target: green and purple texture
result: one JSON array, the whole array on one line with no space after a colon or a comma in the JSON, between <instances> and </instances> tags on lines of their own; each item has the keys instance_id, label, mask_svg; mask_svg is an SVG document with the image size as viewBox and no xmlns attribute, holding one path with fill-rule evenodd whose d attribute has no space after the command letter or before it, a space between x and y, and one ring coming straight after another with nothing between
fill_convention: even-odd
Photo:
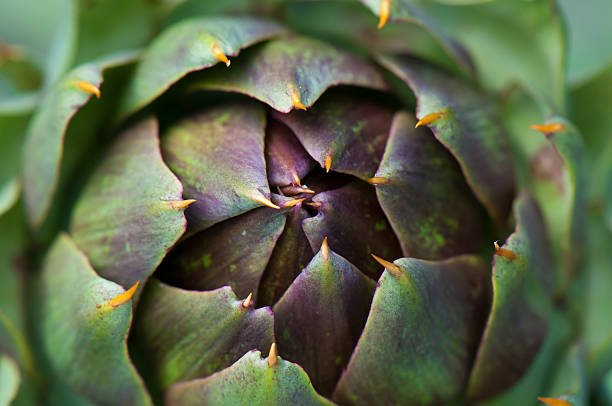
<instances>
[{"instance_id":1,"label":"green and purple texture","mask_svg":"<svg viewBox=\"0 0 612 406\"><path fill-rule=\"evenodd\" d=\"M468 0L222 1L147 2L143 0L114 0L103 6L94 1L69 10L77 16L66 27L58 57L75 56L62 78L40 66L40 89L26 80L37 108L12 114L0 101L0 126L11 139L6 151L16 151L25 133L21 177L12 159L0 170L0 236L16 241L0 248L1 280L7 282L0 299L0 401L24 404L24 387L49 395L44 404L202 405L536 405L539 397L579 406L612 398L612 324L605 318L608 258L611 226L596 216L612 218L612 144L601 140L612 128L604 110L593 112L601 126L591 125L590 99L605 105L606 71L571 97L582 102L568 111L563 32L555 1ZM112 21L114 7L120 15L113 30L95 30L96 24ZM601 57L574 73L581 78L601 64ZM15 57L0 41L0 80L3 60ZM529 128L531 124L550 125L543 135ZM19 272L6 272L10 264L19 264ZM598 243L585 247L585 234ZM591 142L584 146L579 127ZM587 217L598 229L586 228ZM585 298L585 285L595 294Z\"/></svg>"}]
</instances>

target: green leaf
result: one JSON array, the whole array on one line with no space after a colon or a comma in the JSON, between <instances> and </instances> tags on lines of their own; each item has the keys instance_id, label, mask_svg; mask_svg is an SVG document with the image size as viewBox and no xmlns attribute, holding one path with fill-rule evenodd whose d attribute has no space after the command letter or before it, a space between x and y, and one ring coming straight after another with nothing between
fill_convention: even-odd
<instances>
[{"instance_id":1,"label":"green leaf","mask_svg":"<svg viewBox=\"0 0 612 406\"><path fill-rule=\"evenodd\" d=\"M17 395L21 381L21 377L18 366L14 360L8 356L0 353L0 405L10 405L13 400Z\"/></svg>"},{"instance_id":2,"label":"green leaf","mask_svg":"<svg viewBox=\"0 0 612 406\"><path fill-rule=\"evenodd\" d=\"M266 118L263 106L255 102L247 101L240 104L220 104L187 117L170 127L162 137L162 150L165 160L184 185L184 197L197 200L186 213L189 221L189 232L197 232L224 220L263 205L258 199L262 197L269 198L269 189L266 173L264 154L264 142Z\"/></svg>"},{"instance_id":3,"label":"green leaf","mask_svg":"<svg viewBox=\"0 0 612 406\"><path fill-rule=\"evenodd\" d=\"M567 25L568 41L568 81L573 85L585 82L601 71L612 62L612 42L601 40L612 36L612 28L608 22L608 18L612 13L612 3L606 0L589 0L588 6L571 0L559 0L558 3Z\"/></svg>"},{"instance_id":4,"label":"green leaf","mask_svg":"<svg viewBox=\"0 0 612 406\"><path fill-rule=\"evenodd\" d=\"M121 108L122 114L130 114L149 103L168 89L171 85L190 72L204 69L220 63L212 50L216 44L227 57L237 56L241 49L248 47L256 43L280 34L284 30L275 23L261 19L246 17L228 17L207 18L191 19L177 24L166 30L155 39L145 53L138 67L130 84ZM229 69L235 69L231 65Z\"/></svg>"},{"instance_id":5,"label":"green leaf","mask_svg":"<svg viewBox=\"0 0 612 406\"><path fill-rule=\"evenodd\" d=\"M437 139L452 153L459 163L468 184L500 228L504 228L514 193L514 175L512 157L505 132L502 126L495 106L492 101L472 86L418 60L407 57L386 57L381 59L381 63L401 79L407 82L418 98L417 117L421 119L431 114L442 112L442 116L429 125Z\"/></svg>"},{"instance_id":6,"label":"green leaf","mask_svg":"<svg viewBox=\"0 0 612 406\"><path fill-rule=\"evenodd\" d=\"M278 406L293 404L303 406L332 406L330 402L316 393L303 369L296 364L286 361L279 357L275 366L270 367L266 358L262 359L259 351L250 351L230 367L207 378L174 384L169 390L166 397L166 403L181 406L208 404L233 406L245 404Z\"/></svg>"},{"instance_id":7,"label":"green leaf","mask_svg":"<svg viewBox=\"0 0 612 406\"><path fill-rule=\"evenodd\" d=\"M294 107L292 100L299 99L306 108L311 107L327 88L338 85L352 85L381 90L386 90L386 85L380 73L368 62L333 47L317 41L300 37L289 37L265 43L248 50L228 69L216 69L205 72L191 85L190 90L214 90L231 91L246 94L266 103L276 110L285 113L291 111Z\"/></svg>"},{"instance_id":8,"label":"green leaf","mask_svg":"<svg viewBox=\"0 0 612 406\"><path fill-rule=\"evenodd\" d=\"M463 45L474 59L477 72L486 88L497 91L502 90L515 83L520 83L544 98L546 105L553 105L559 112L565 109L565 50L564 31L555 2L544 0L523 1L509 0L497 0L480 4L458 7L431 3L427 8L432 17Z\"/></svg>"},{"instance_id":9,"label":"green leaf","mask_svg":"<svg viewBox=\"0 0 612 406\"><path fill-rule=\"evenodd\" d=\"M76 247L67 235L61 234L53 245L44 261L41 273L35 284L37 295L35 307L36 313L37 337L41 340L45 355L55 372L72 387L94 403L100 405L128 404L135 405L150 405L151 401L140 378L131 363L127 351L126 340L131 318L131 305L127 304L114 308L107 305L109 300L124 292L120 286L97 275L86 258Z\"/></svg>"},{"instance_id":10,"label":"green leaf","mask_svg":"<svg viewBox=\"0 0 612 406\"><path fill-rule=\"evenodd\" d=\"M152 389L162 391L175 382L205 377L228 367L252 349L268 349L274 340L274 326L273 314L269 308L253 309L252 305L246 309L229 287L206 292L187 291L163 284L156 279L152 279L145 289L141 298L130 339L134 345L134 349L140 353L144 364L142 370L149 371L153 378L149 385Z\"/></svg>"},{"instance_id":11,"label":"green leaf","mask_svg":"<svg viewBox=\"0 0 612 406\"><path fill-rule=\"evenodd\" d=\"M87 184L75 206L70 227L70 231L75 243L89 258L93 266L101 275L128 288L138 281L143 282L155 269L169 250L185 231L186 221L183 212L184 207L176 206L176 202L182 201L182 185L164 163L159 149L158 126L156 119L148 118L123 132L116 140Z\"/></svg>"},{"instance_id":12,"label":"green leaf","mask_svg":"<svg viewBox=\"0 0 612 406\"><path fill-rule=\"evenodd\" d=\"M364 326L376 284L345 259L329 249L324 242L324 246L295 280L273 308L275 317L275 331L277 338L279 353L287 359L297 363L308 373L316 390L326 396L331 394L342 371L346 366Z\"/></svg>"},{"instance_id":13,"label":"green leaf","mask_svg":"<svg viewBox=\"0 0 612 406\"><path fill-rule=\"evenodd\" d=\"M166 282L187 289L210 290L229 285L238 296L244 298L251 292L256 297L261 278L277 241L283 230L285 223L285 213L271 208L257 208L241 215L224 221L187 239L173 250L158 272L159 277Z\"/></svg>"},{"instance_id":14,"label":"green leaf","mask_svg":"<svg viewBox=\"0 0 612 406\"><path fill-rule=\"evenodd\" d=\"M0 115L0 134L2 134L2 148L0 151L0 217L13 207L19 197L21 189L21 184L19 178L19 174L21 167L22 150L24 138L24 133L28 122L29 116L6 116Z\"/></svg>"},{"instance_id":15,"label":"green leaf","mask_svg":"<svg viewBox=\"0 0 612 406\"><path fill-rule=\"evenodd\" d=\"M468 386L468 396L473 401L481 401L492 398L516 384L537 357L547 337L551 335L550 318L552 304L551 299L555 269L552 265L552 260L541 216L536 203L529 195L522 193L516 201L514 208L516 223L516 230L507 240L502 248L509 251L506 256L498 254L494 257L493 272L493 303L487 326L483 335Z\"/></svg>"},{"instance_id":16,"label":"green leaf","mask_svg":"<svg viewBox=\"0 0 612 406\"><path fill-rule=\"evenodd\" d=\"M105 55L119 51L135 50L147 44L155 31L154 10L152 3L145 0L80 0L80 6L78 20L78 45L76 51L75 63L79 64L100 58Z\"/></svg>"},{"instance_id":17,"label":"green leaf","mask_svg":"<svg viewBox=\"0 0 612 406\"><path fill-rule=\"evenodd\" d=\"M588 397L589 385L586 379L584 347L579 343L574 343L558 361L554 368L554 378L548 389L542 393L541 397L560 399L570 403L573 406L588 406Z\"/></svg>"},{"instance_id":18,"label":"green leaf","mask_svg":"<svg viewBox=\"0 0 612 406\"><path fill-rule=\"evenodd\" d=\"M426 128L415 129L416 120L408 112L400 112L395 115L385 153L375 177L388 178L389 182L376 185L376 191L382 208L388 218L400 242L404 256L428 259L441 259L460 254L478 251L483 237L483 216L478 204L462 176L460 168L449 153Z\"/></svg>"},{"instance_id":19,"label":"green leaf","mask_svg":"<svg viewBox=\"0 0 612 406\"><path fill-rule=\"evenodd\" d=\"M436 262L405 258L395 261L396 271L384 273L379 282L364 330L348 365L335 391L333 399L342 405L439 404L449 404L460 396L467 381L477 345L486 317L488 297L488 275L487 268L479 257L466 255Z\"/></svg>"},{"instance_id":20,"label":"green leaf","mask_svg":"<svg viewBox=\"0 0 612 406\"><path fill-rule=\"evenodd\" d=\"M416 0L390 0L389 21L408 21L419 25L425 28L434 36L435 36L445 49L464 70L469 73L473 73L474 67L470 54L448 33L444 24L440 24L436 19L432 17L424 6L422 1ZM380 10L381 0L359 0L365 5L375 14L380 16Z\"/></svg>"},{"instance_id":21,"label":"green leaf","mask_svg":"<svg viewBox=\"0 0 612 406\"><path fill-rule=\"evenodd\" d=\"M49 91L35 113L29 125L26 137L24 151L24 162L29 163L24 166L23 184L27 218L34 228L40 228L50 208L59 179L60 166L64 147L64 140L68 126L73 117L91 98L92 94L79 89L76 85L76 81L85 81L99 88L103 78L103 74L106 69L128 63L132 59L131 55L118 55L100 61L82 65L74 69L69 73Z\"/></svg>"}]
</instances>

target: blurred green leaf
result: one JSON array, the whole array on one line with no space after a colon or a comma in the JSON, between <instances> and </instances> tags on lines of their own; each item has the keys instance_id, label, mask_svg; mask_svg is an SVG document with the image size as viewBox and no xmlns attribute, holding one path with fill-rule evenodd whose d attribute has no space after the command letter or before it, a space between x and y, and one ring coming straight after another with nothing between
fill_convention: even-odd
<instances>
[{"instance_id":1,"label":"blurred green leaf","mask_svg":"<svg viewBox=\"0 0 612 406\"><path fill-rule=\"evenodd\" d=\"M17 364L13 359L6 355L0 353L0 405L10 405L12 401L16 396L21 382L21 376Z\"/></svg>"},{"instance_id":2,"label":"blurred green leaf","mask_svg":"<svg viewBox=\"0 0 612 406\"><path fill-rule=\"evenodd\" d=\"M540 394L540 397L561 399L567 401L573 406L588 406L589 383L588 383L585 369L584 348L580 343L574 343L566 352L558 357L558 361L553 369L554 373L554 377L550 386Z\"/></svg>"}]
</instances>

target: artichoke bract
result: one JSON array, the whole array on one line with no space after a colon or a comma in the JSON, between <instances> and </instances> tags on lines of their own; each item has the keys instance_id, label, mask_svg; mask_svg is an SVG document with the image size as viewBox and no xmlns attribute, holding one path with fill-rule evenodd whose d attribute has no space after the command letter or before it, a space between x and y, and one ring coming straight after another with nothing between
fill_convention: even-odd
<instances>
[{"instance_id":1,"label":"artichoke bract","mask_svg":"<svg viewBox=\"0 0 612 406\"><path fill-rule=\"evenodd\" d=\"M557 377L559 360L582 363L583 344L577 341L581 302L575 291L583 279L586 197L585 154L579 132L565 114L565 85L539 63L495 76L482 52L508 41L503 33L478 40L453 17L476 13L475 24L490 25L507 10L526 29L537 18L537 40L564 43L556 4L543 0L519 5L503 0L482 4L432 4L401 0L371 0L359 2L236 2L222 15L190 15L190 2L177 6L164 28L135 52L118 45L77 66L47 87L28 122L23 151L23 211L30 228L28 340L35 387L63 393L44 400L49 404L142 405L408 405L515 404L586 405L588 385ZM11 400L19 383L7 378ZM535 55L543 44L522 44ZM0 359L12 375L13 359ZM133 24L127 17L118 30ZM515 64L512 48L505 57ZM556 48L545 48L554 60ZM162 7L150 15L169 13ZM564 367L570 374L582 368Z\"/></svg>"}]
</instances>

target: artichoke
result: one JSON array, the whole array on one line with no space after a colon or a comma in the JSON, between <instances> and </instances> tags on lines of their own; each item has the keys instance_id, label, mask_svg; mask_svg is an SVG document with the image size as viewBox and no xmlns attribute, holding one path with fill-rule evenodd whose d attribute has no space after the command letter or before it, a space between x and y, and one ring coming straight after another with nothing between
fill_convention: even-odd
<instances>
[{"instance_id":1,"label":"artichoke","mask_svg":"<svg viewBox=\"0 0 612 406\"><path fill-rule=\"evenodd\" d=\"M612 404L612 324L607 316L610 261L605 255L612 243L612 124L605 106L611 90L610 49L592 50L591 42L607 24L592 24L611 7L603 2L586 13L567 1L463 0L227 1L54 0L33 10L34 1L6 5L0 48L0 123L3 147L0 174L1 295L0 302L0 404L101 405L531 405ZM24 17L42 21L28 36L22 27Z\"/></svg>"}]
</instances>

